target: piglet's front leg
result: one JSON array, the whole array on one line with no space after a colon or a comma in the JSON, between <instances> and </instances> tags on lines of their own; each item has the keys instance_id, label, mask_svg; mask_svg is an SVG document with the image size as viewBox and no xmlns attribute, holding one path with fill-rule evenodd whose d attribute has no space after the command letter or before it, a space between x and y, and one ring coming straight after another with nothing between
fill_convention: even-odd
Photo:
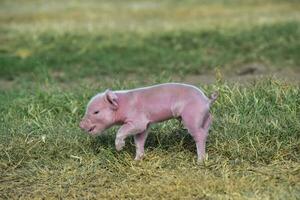
<instances>
[{"instance_id":1,"label":"piglet's front leg","mask_svg":"<svg viewBox=\"0 0 300 200\"><path fill-rule=\"evenodd\" d=\"M141 123L134 123L130 122L132 123L127 123L121 126L121 127L118 131L116 137L115 144L117 152L118 151L122 150L125 145L125 140L128 136L133 135L137 135L135 134L141 133L145 131L147 127L147 124Z\"/></svg>"}]
</instances>

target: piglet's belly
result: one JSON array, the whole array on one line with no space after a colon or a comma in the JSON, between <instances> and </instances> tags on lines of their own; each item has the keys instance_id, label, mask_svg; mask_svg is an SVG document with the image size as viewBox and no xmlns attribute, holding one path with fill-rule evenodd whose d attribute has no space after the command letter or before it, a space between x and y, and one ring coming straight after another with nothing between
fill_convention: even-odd
<instances>
[{"instance_id":1,"label":"piglet's belly","mask_svg":"<svg viewBox=\"0 0 300 200\"><path fill-rule=\"evenodd\" d=\"M156 109L158 110L153 110L149 112L148 117L149 121L152 123L160 122L173 118L173 115L170 109L166 109L160 110Z\"/></svg>"}]
</instances>

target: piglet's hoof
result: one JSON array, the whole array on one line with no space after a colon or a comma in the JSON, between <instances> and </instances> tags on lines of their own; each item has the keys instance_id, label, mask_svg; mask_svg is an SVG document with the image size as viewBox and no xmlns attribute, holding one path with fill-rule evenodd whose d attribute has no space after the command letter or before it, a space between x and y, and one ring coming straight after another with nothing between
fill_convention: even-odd
<instances>
[{"instance_id":1,"label":"piglet's hoof","mask_svg":"<svg viewBox=\"0 0 300 200\"><path fill-rule=\"evenodd\" d=\"M197 163L199 165L204 165L205 167L207 160L208 162L208 154L204 154L206 155L202 155L202 156L198 158Z\"/></svg>"},{"instance_id":2,"label":"piglet's hoof","mask_svg":"<svg viewBox=\"0 0 300 200\"><path fill-rule=\"evenodd\" d=\"M116 140L115 145L117 151L121 151L125 145L125 141L123 140Z\"/></svg>"},{"instance_id":3,"label":"piglet's hoof","mask_svg":"<svg viewBox=\"0 0 300 200\"><path fill-rule=\"evenodd\" d=\"M139 154L138 156L137 154L134 160L137 161L141 161L143 159L144 155L145 154Z\"/></svg>"}]
</instances>

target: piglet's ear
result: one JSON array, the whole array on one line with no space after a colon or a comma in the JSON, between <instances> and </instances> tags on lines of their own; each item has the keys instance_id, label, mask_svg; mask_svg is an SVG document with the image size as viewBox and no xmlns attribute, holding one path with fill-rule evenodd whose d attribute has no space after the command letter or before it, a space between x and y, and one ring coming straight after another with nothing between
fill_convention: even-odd
<instances>
[{"instance_id":1,"label":"piglet's ear","mask_svg":"<svg viewBox=\"0 0 300 200\"><path fill-rule=\"evenodd\" d=\"M110 105L114 110L118 109L119 105L118 102L118 98L116 94L112 91L109 89L108 88L105 92L105 99Z\"/></svg>"}]
</instances>

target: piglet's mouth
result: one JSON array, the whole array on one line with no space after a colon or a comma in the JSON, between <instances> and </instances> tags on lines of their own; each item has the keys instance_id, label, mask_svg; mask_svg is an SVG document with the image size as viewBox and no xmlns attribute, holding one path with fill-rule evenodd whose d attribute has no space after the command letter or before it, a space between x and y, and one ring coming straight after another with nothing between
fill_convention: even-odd
<instances>
[{"instance_id":1,"label":"piglet's mouth","mask_svg":"<svg viewBox=\"0 0 300 200\"><path fill-rule=\"evenodd\" d=\"M96 125L92 127L88 130L88 132L92 132L96 127Z\"/></svg>"}]
</instances>

